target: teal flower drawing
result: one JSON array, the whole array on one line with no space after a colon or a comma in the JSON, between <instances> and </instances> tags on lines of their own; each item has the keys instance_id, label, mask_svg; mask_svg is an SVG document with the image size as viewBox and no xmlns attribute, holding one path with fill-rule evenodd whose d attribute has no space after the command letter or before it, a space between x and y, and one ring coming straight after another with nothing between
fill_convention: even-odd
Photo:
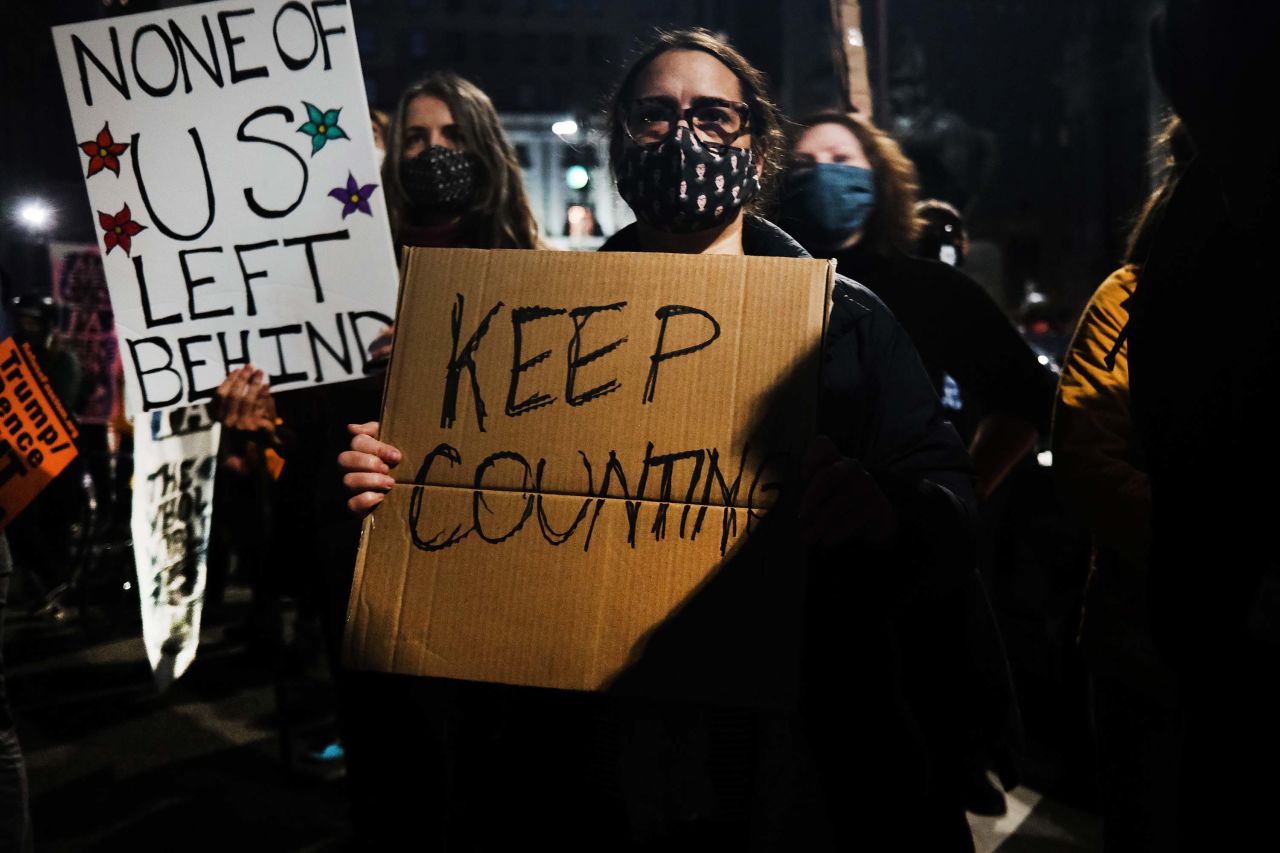
<instances>
[{"instance_id":1,"label":"teal flower drawing","mask_svg":"<svg viewBox=\"0 0 1280 853\"><path fill-rule=\"evenodd\" d=\"M309 120L298 128L298 132L308 134L312 141L312 155L321 150L330 139L350 139L338 124L341 108L322 111L312 104L303 102L308 114Z\"/></svg>"}]
</instances>

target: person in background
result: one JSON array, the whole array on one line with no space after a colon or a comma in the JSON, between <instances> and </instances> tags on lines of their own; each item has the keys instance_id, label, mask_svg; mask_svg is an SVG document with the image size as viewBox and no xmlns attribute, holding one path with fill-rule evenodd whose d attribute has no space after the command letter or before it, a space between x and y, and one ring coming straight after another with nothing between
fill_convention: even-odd
<instances>
[{"instance_id":1,"label":"person in background","mask_svg":"<svg viewBox=\"0 0 1280 853\"><path fill-rule=\"evenodd\" d=\"M1047 431L1055 383L981 286L954 268L912 256L919 228L915 213L916 176L914 167L891 138L859 113L827 112L798 121L780 199L781 224L815 256L836 258L838 270L872 290L891 310L909 334L941 395L948 375L959 386L960 401L948 407L949 417L969 446L978 476L979 497L989 496L1019 460L1034 447L1038 433Z\"/></svg>"},{"instance_id":2,"label":"person in background","mask_svg":"<svg viewBox=\"0 0 1280 853\"><path fill-rule=\"evenodd\" d=\"M1130 415L1127 327L1130 303L1155 232L1179 176L1193 157L1190 141L1175 117L1161 134L1160 147L1166 154L1164 179L1145 206L1129 239L1124 265L1099 286L1080 318L1061 370L1053 427L1054 476L1070 510L1085 522L1094 538L1094 550L1079 638L1091 671L1094 728L1099 752L1099 783L1106 850L1113 851L1164 851L1177 849L1175 815L1179 726L1179 712L1173 672L1160 657L1151 636L1146 595L1147 561L1150 546L1151 488Z\"/></svg>"},{"instance_id":3,"label":"person in background","mask_svg":"<svg viewBox=\"0 0 1280 853\"><path fill-rule=\"evenodd\" d=\"M333 672L338 672L341 637L359 537L359 523L345 511L345 498L335 460L349 438L345 425L353 416L366 421L379 416L383 371L361 380L274 395L261 370L249 365L230 374L216 392L224 426L239 439L249 439L284 459L276 489L271 566L293 577L289 585L303 592L302 608L319 611ZM524 189L518 159L489 97L474 84L449 71L429 75L403 92L387 140L381 178L396 247L533 248L540 246L539 229ZM377 674L339 673L341 739L317 744L308 756L318 762L347 761L357 834L370 845L395 842L380 817L401 808L412 815L422 804L406 801L398 773L406 762L428 781L424 787L443 804L452 796L448 752L456 745L450 732L460 699L450 687ZM387 326L369 348L372 359L384 363L390 354L394 330ZM432 826L423 837L445 829L442 823Z\"/></svg>"},{"instance_id":4,"label":"person in background","mask_svg":"<svg viewBox=\"0 0 1280 853\"><path fill-rule=\"evenodd\" d=\"M64 604L72 580L70 545L72 524L76 522L80 504L79 487L85 461L78 455L62 473L39 494L7 528L14 564L24 585L24 598L33 603L32 609L37 615L57 621L65 620L69 612ZM83 388L80 362L75 353L64 344L57 332L57 309L51 297L23 294L10 297L6 304L15 342L29 346L37 364L48 380L54 394L72 417L78 409Z\"/></svg>"},{"instance_id":5,"label":"person in background","mask_svg":"<svg viewBox=\"0 0 1280 853\"><path fill-rule=\"evenodd\" d=\"M798 524L797 565L810 571L802 712L787 721L798 729L787 737L751 711L672 705L661 710L597 694L563 694L546 698L554 709L506 741L526 759L488 806L489 849L511 849L503 844L551 839L560 850L811 849L827 844L881 850L973 850L963 810L935 810L924 752L901 695L890 613L963 584L972 567L974 500L964 448L942 418L940 403L906 336L882 303L863 287L838 276L828 331L830 358L824 369L823 431L802 462L805 481ZM755 212L775 176L782 143L779 115L769 100L762 74L728 44L704 30L663 33L629 66L611 103L611 161L620 194L638 220L609 239L603 251L809 257L790 237ZM369 513L384 499L402 452L378 439L379 424L352 424L351 448L340 457L352 512ZM593 709L613 718L615 787L632 795L609 794L580 748ZM700 730L715 743L724 726L733 727L734 760L715 768L674 744L696 742ZM680 180L721 176L733 203L711 207L678 192ZM813 746L800 758L790 746L807 739ZM643 780L682 779L657 789ZM645 734L664 733L647 749Z\"/></svg>"},{"instance_id":6,"label":"person in background","mask_svg":"<svg viewBox=\"0 0 1280 853\"><path fill-rule=\"evenodd\" d=\"M967 444L976 470L978 499L987 499L1048 428L1054 382L981 286L952 266L913 256L919 225L915 212L916 178L914 166L889 136L859 113L823 112L800 120L793 138L780 203L782 222L814 255L835 258L840 271L870 288L893 312L918 350L949 419ZM932 673L918 682L913 698L928 723L935 760L944 779L945 797L979 814L1003 814L1004 795L988 781L987 767L995 767L1006 790L1016 785L1022 742L1021 720L998 627L981 583L974 579L964 607L949 607L901 628L920 669ZM940 711L938 688L946 683L956 692L979 683L965 715ZM945 664L932 648L954 649L960 657Z\"/></svg>"},{"instance_id":7,"label":"person in background","mask_svg":"<svg viewBox=\"0 0 1280 853\"><path fill-rule=\"evenodd\" d=\"M29 344L35 359L48 380L55 395L69 413L79 411L83 389L81 365L76 355L60 338L57 332L58 310L51 297L27 294L12 296L7 304L16 342Z\"/></svg>"},{"instance_id":8,"label":"person in background","mask_svg":"<svg viewBox=\"0 0 1280 853\"><path fill-rule=\"evenodd\" d=\"M1276 549L1274 485L1280 480L1280 461L1272 448L1277 377L1280 373L1280 288L1275 287L1274 248L1267 236L1280 228L1280 122L1269 106L1280 74L1280 4L1170 0L1150 28L1155 76L1191 140L1195 155L1175 184L1144 256L1128 313L1131 416L1151 488L1151 542L1148 559L1148 611L1155 644L1177 674L1178 696L1184 719L1178 798L1178 841L1180 850L1248 850L1273 833L1275 803L1280 800L1280 704L1274 678L1280 670L1280 558Z\"/></svg>"},{"instance_id":9,"label":"person in background","mask_svg":"<svg viewBox=\"0 0 1280 853\"><path fill-rule=\"evenodd\" d=\"M956 208L947 202L936 199L920 200L914 207L920 230L916 245L915 254L923 258L939 261L962 270L969 247L969 240L962 216Z\"/></svg>"},{"instance_id":10,"label":"person in background","mask_svg":"<svg viewBox=\"0 0 1280 853\"><path fill-rule=\"evenodd\" d=\"M538 226L527 197L516 151L506 136L492 102L482 90L452 72L437 72L408 88L401 97L382 175L394 239L403 246L530 249L542 246Z\"/></svg>"}]
</instances>

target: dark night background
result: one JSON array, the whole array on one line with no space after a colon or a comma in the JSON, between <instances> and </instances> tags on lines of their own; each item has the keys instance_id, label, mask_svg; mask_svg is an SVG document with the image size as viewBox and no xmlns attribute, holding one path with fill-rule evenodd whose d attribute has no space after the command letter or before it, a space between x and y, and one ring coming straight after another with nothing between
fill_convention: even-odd
<instances>
[{"instance_id":1,"label":"dark night background","mask_svg":"<svg viewBox=\"0 0 1280 853\"><path fill-rule=\"evenodd\" d=\"M1051 297L1067 333L1088 296L1121 260L1125 235L1152 182L1149 150L1164 110L1149 67L1146 29L1157 0L861 0L861 27L878 123L897 137L920 170L923 197L945 198L965 212L974 244L968 269L1011 312L1032 283ZM276 838L323 838L342 829L341 797L328 787L301 788L277 785L270 713L289 719L267 668L251 669L248 689L236 642L202 643L201 662L164 701L154 695L149 670L140 658L120 663L124 641L96 648L72 670L41 669L57 628L42 627L26 644L4 649L10 672L34 662L13 690L19 706L34 723L22 737L30 750L37 832L69 839L122 831L116 813L154 809L136 827L185 827L206 817L198 802L218 798L269 847ZM632 50L658 27L704 26L723 33L771 78L779 105L794 116L832 105L839 89L834 48L840 41L829 0L351 0L370 105L391 112L401 89L431 70L450 67L486 89L510 126L545 128L553 168L562 170L570 148L550 132L550 121L572 116L584 127L601 127L601 103ZM1017 491L1006 496L1012 525L1023 527L1005 600L996 600L1032 743L1051 747L1028 755L1028 783L1047 796L1040 812L1068 803L1090 809L1094 784L1083 678L1074 646L1088 539L1056 504L1047 469L1032 456ZM99 0L0 0L0 91L6 120L0 139L0 259L5 297L49 290L48 241L94 242L96 233L49 27L110 14ZM19 224L17 206L39 198L54 208L54 226L38 237ZM127 13L183 5L182 0L129 0ZM135 723L127 732L139 748L121 749L114 723ZM1093 849L1050 842L1006 849ZM66 803L93 804L68 821ZM171 795L180 778L191 780L186 794ZM559 222L543 221L547 235L559 234ZM160 732L158 743L147 744L142 732Z\"/></svg>"},{"instance_id":2,"label":"dark night background","mask_svg":"<svg viewBox=\"0 0 1280 853\"><path fill-rule=\"evenodd\" d=\"M983 256L984 278L1006 305L1016 304L1027 281L1053 294L1071 317L1099 281L1117 264L1129 218L1148 189L1147 150L1160 114L1146 56L1146 31L1152 0L1049 2L1045 0L873 0L862 5L873 92L884 93L878 70L888 65L890 98L877 101L877 121L897 134L921 168L924 195L948 198L969 214L972 235L998 249ZM636 40L659 26L702 25L726 32L745 53L769 73L784 110L801 111L822 102L833 86L821 61L831 38L829 4L807 0L752 2L639 0L352 0L371 104L390 111L401 87L428 70L451 66L489 91L501 112L555 112L591 117ZM33 195L51 201L58 219L49 239L91 241L95 235L48 27L105 14L99 0L8 1L0 15L4 44L0 64L6 123L0 154L0 205L5 215L0 260L20 292L48 287L43 251L12 220L16 200ZM887 9L886 54L879 52L879 7ZM172 4L134 0L129 11Z\"/></svg>"}]
</instances>

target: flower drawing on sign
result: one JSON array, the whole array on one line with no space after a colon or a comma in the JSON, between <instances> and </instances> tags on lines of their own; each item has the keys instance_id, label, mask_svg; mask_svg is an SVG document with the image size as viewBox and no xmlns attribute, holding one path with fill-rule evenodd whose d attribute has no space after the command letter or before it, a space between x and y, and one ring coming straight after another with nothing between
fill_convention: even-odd
<instances>
[{"instance_id":1,"label":"flower drawing on sign","mask_svg":"<svg viewBox=\"0 0 1280 853\"><path fill-rule=\"evenodd\" d=\"M331 190L328 195L344 203L342 216L344 219L349 215L357 210L367 215L373 216L368 200L376 189L377 184L367 184L359 186L350 172L345 187L338 187Z\"/></svg>"},{"instance_id":2,"label":"flower drawing on sign","mask_svg":"<svg viewBox=\"0 0 1280 853\"><path fill-rule=\"evenodd\" d=\"M322 112L315 106L307 102L303 102L308 114L309 120L298 128L298 132L310 135L312 142L312 155L322 149L330 139L350 139L338 124L341 107Z\"/></svg>"},{"instance_id":3,"label":"flower drawing on sign","mask_svg":"<svg viewBox=\"0 0 1280 853\"><path fill-rule=\"evenodd\" d=\"M126 204L114 216L100 211L98 212L99 222L104 232L104 242L108 253L117 246L121 247L127 255L131 254L131 239L147 227L133 220L128 205Z\"/></svg>"},{"instance_id":4,"label":"flower drawing on sign","mask_svg":"<svg viewBox=\"0 0 1280 853\"><path fill-rule=\"evenodd\" d=\"M119 155L123 154L129 146L127 143L119 143L115 142L109 130L108 123L104 123L103 128L94 140L84 142L79 144L79 149L90 158L85 178L91 177L105 169L112 171L118 177L120 173Z\"/></svg>"}]
</instances>

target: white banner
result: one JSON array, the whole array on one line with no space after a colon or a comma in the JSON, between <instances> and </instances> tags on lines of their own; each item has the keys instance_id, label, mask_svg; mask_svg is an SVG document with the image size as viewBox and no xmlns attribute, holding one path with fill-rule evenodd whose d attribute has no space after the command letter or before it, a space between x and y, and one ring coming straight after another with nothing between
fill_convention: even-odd
<instances>
[{"instance_id":1,"label":"white banner","mask_svg":"<svg viewBox=\"0 0 1280 853\"><path fill-rule=\"evenodd\" d=\"M140 417L135 422L135 463L133 496L132 533L141 602L143 634L149 659L161 688L184 673L196 654L206 582L206 557L212 516L214 477L216 471L220 428L204 404Z\"/></svg>"},{"instance_id":2,"label":"white banner","mask_svg":"<svg viewBox=\"0 0 1280 853\"><path fill-rule=\"evenodd\" d=\"M335 382L363 375L368 369L368 346L394 313L397 274L350 9L344 0L228 0L56 27L53 32L115 315L130 414L173 408L208 398L228 372L248 362L266 370L273 388L282 389Z\"/></svg>"}]
</instances>

